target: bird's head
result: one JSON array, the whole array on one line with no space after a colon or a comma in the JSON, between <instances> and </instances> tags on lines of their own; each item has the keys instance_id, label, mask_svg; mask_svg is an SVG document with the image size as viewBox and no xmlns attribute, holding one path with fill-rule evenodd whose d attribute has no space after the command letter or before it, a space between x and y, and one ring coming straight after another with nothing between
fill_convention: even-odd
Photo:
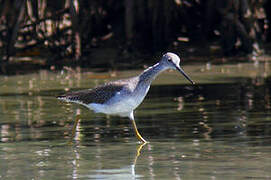
<instances>
[{"instance_id":1,"label":"bird's head","mask_svg":"<svg viewBox=\"0 0 271 180\"><path fill-rule=\"evenodd\" d=\"M168 69L174 69L178 71L188 80L193 84L195 84L183 70L180 65L180 60L179 56L173 53L169 52L165 54L164 54L160 62L161 63L162 63L165 68Z\"/></svg>"}]
</instances>

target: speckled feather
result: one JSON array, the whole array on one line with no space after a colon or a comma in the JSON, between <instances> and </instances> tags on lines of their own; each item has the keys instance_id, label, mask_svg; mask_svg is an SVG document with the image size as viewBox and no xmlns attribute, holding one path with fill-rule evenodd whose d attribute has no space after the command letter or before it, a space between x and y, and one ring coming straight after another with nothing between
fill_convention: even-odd
<instances>
[{"instance_id":1,"label":"speckled feather","mask_svg":"<svg viewBox=\"0 0 271 180\"><path fill-rule=\"evenodd\" d=\"M64 95L58 96L58 98L63 100L76 102L77 101L86 104L94 103L103 104L109 100L119 92L124 91L128 94L133 92L139 80L138 78L130 78L128 79L120 80L107 83L107 84L100 86L97 87L93 89L82 90L73 92L70 92ZM133 83L130 82L134 81L133 82Z\"/></svg>"}]
</instances>

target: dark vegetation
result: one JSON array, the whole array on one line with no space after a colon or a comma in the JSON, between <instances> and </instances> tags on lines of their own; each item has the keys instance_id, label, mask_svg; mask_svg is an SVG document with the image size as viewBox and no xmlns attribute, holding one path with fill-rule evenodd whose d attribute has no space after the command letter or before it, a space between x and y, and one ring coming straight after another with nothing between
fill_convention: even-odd
<instances>
[{"instance_id":1,"label":"dark vegetation","mask_svg":"<svg viewBox=\"0 0 271 180\"><path fill-rule=\"evenodd\" d=\"M259 55L263 53L263 47L271 40L270 25L271 18L270 14L271 2L267 0L144 0L91 0L87 1L79 0L0 0L0 57L1 69L5 72L5 65L11 63L20 58L27 61L21 57L30 57L32 64L53 65L77 64L95 67L99 64L125 63L131 66L132 60L144 55L146 57L170 50L179 53L186 49L188 54L208 55L215 54L222 56L234 56ZM188 46L198 50L188 51ZM212 49L211 44L218 48Z\"/></svg>"}]
</instances>

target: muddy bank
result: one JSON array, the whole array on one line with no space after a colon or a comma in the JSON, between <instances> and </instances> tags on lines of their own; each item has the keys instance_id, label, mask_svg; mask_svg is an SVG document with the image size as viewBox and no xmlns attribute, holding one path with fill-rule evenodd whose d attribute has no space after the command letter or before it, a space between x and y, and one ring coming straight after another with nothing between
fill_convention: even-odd
<instances>
[{"instance_id":1,"label":"muddy bank","mask_svg":"<svg viewBox=\"0 0 271 180\"><path fill-rule=\"evenodd\" d=\"M6 74L8 75L29 73L37 71L41 69L56 70L60 70L64 67L68 67L73 68L77 67L90 69L94 72L103 72L119 70L142 69L156 62L161 57L163 53L170 51L179 54L182 59L183 63L189 65L201 63L224 64L238 63L242 62L257 61L270 61L271 59L270 55L271 44L264 44L264 54L256 55L251 54L249 55L239 55L227 57L223 56L221 48L216 43L199 45L193 44L181 44L177 46L167 48L164 52L151 53L134 51L129 52L125 50L122 50L116 47L100 48L93 49L93 50L88 56L84 56L80 59L76 61L71 58L65 58L54 61L51 58L52 54L40 53L38 54L27 52L16 55L18 56L11 57L9 61L0 61L1 63L0 74Z\"/></svg>"}]
</instances>

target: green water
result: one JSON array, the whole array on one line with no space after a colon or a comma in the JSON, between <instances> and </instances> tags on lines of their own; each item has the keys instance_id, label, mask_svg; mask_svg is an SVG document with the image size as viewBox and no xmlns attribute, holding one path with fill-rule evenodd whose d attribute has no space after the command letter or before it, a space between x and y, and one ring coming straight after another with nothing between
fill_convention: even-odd
<instances>
[{"instance_id":1,"label":"green water","mask_svg":"<svg viewBox=\"0 0 271 180\"><path fill-rule=\"evenodd\" d=\"M147 97L136 111L135 116L139 131L150 143L143 146L138 144L128 119L116 117L107 117L101 114L96 114L78 105L59 102L55 97L66 91L93 87L109 80L130 76L138 73L137 71L117 72L116 77L110 78L110 73L89 73L89 71L74 72L60 71L55 72L43 70L33 74L9 76L0 76L0 179L177 179L271 179L271 102L270 93L271 89L270 64L265 62L260 64L246 63L231 65L217 65L209 67L204 64L185 66L186 71L199 85L195 87L189 85L182 76L174 72L166 72L155 81ZM71 133L71 129L77 113L81 117L76 135L71 146L67 143Z\"/></svg>"}]
</instances>

